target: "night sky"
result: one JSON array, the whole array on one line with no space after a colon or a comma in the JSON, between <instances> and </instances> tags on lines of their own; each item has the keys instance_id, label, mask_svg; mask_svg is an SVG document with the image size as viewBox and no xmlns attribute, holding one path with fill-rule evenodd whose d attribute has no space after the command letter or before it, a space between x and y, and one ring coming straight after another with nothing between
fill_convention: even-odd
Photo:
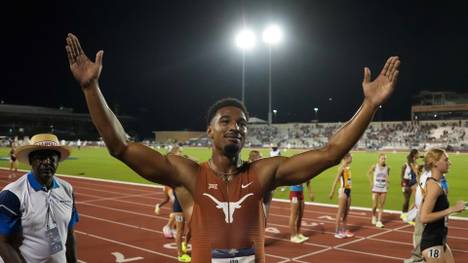
<instances>
[{"instance_id":1,"label":"night sky","mask_svg":"<svg viewBox=\"0 0 468 263\"><path fill-rule=\"evenodd\" d=\"M468 17L461 1L286 1L30 1L8 1L2 4L1 20L2 30L2 75L0 100L12 104L73 108L77 112L87 112L82 92L70 73L64 48L66 34L71 31L78 36L85 51L92 60L99 49L105 50L101 80L101 88L110 106L121 114L130 114L138 119L142 135L149 136L153 130L204 130L206 109L220 97L241 97L241 52L234 46L234 36L244 23L257 32L257 44L254 50L246 55L246 103L251 115L266 119L268 108L268 49L261 41L261 31L270 23L276 23L284 29L284 41L272 50L272 77L273 109L279 110L274 122L310 122L314 117L313 107L319 107L319 121L345 121L351 117L363 99L361 84L364 66L369 66L375 78L388 56L399 55L402 63L396 92L376 116L376 120L404 120L410 117L411 96L422 90L468 92Z\"/></svg>"}]
</instances>

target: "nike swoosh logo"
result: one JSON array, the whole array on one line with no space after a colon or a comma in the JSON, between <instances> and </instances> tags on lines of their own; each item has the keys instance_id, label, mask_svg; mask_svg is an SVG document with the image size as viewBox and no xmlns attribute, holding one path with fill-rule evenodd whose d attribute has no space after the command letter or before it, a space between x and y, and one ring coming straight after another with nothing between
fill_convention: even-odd
<instances>
[{"instance_id":1,"label":"nike swoosh logo","mask_svg":"<svg viewBox=\"0 0 468 263\"><path fill-rule=\"evenodd\" d=\"M249 182L251 183L245 184L247 185L241 184L241 188L243 189L248 187L249 185L253 183L254 182Z\"/></svg>"}]
</instances>

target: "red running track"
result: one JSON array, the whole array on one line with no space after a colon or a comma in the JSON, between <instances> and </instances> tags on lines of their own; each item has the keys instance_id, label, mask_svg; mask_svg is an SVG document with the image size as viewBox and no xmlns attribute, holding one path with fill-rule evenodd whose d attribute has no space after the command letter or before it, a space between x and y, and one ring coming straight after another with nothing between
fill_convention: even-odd
<instances>
[{"instance_id":1,"label":"red running track","mask_svg":"<svg viewBox=\"0 0 468 263\"><path fill-rule=\"evenodd\" d=\"M77 241L79 262L85 263L100 262L177 262L174 241L163 238L161 229L167 222L167 217L170 211L169 205L163 206L161 215L154 215L154 204L162 199L162 190L153 186L134 185L115 182L109 182L73 177L64 178L74 186L78 211L81 219L75 230ZM294 244L289 241L288 219L289 215L289 203L275 200L271 206L266 237L266 262L377 262L381 263L392 262L400 262L411 255L413 226L403 224L397 214L384 214L385 229L377 228L370 223L370 211L351 210L348 221L351 229L356 237L339 240L334 238L334 219L337 208L308 204L305 208L302 231L311 238L303 244ZM457 262L468 262L468 220L449 220L449 242ZM4 186L13 179L8 179L8 172L0 169L0 186Z\"/></svg>"}]
</instances>

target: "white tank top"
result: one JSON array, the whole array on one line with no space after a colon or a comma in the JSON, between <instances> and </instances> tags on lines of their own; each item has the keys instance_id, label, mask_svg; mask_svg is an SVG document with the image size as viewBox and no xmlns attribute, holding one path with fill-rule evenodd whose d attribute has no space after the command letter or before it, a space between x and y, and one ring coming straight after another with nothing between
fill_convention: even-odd
<instances>
[{"instance_id":1,"label":"white tank top","mask_svg":"<svg viewBox=\"0 0 468 263\"><path fill-rule=\"evenodd\" d=\"M382 167L381 167L377 164L374 169L373 192L374 191L385 191L387 190L388 180L388 166Z\"/></svg>"},{"instance_id":2,"label":"white tank top","mask_svg":"<svg viewBox=\"0 0 468 263\"><path fill-rule=\"evenodd\" d=\"M432 176L432 175L431 171L427 171L425 170L421 175L419 181L418 186L416 190L415 201L415 206L418 210L419 209L422 203L423 197L423 191L425 191L426 183L428 178Z\"/></svg>"},{"instance_id":3,"label":"white tank top","mask_svg":"<svg viewBox=\"0 0 468 263\"><path fill-rule=\"evenodd\" d=\"M404 174L403 179L410 180L411 178L411 170L412 172L410 165L409 167L408 163L405 163L405 167L406 166Z\"/></svg>"}]
</instances>

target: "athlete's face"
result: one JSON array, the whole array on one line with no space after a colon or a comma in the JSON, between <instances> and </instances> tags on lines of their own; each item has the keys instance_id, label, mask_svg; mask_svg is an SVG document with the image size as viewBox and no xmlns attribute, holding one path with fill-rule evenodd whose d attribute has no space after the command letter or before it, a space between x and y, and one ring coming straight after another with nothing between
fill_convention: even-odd
<instances>
[{"instance_id":1,"label":"athlete's face","mask_svg":"<svg viewBox=\"0 0 468 263\"><path fill-rule=\"evenodd\" d=\"M213 118L207 130L208 137L212 139L214 146L228 156L234 156L238 154L244 145L247 132L247 119L245 113L239 108L232 106L228 106L219 109Z\"/></svg>"},{"instance_id":2,"label":"athlete's face","mask_svg":"<svg viewBox=\"0 0 468 263\"><path fill-rule=\"evenodd\" d=\"M385 155L381 155L379 158L378 163L379 161L379 165L384 166L386 165L386 157Z\"/></svg>"},{"instance_id":3,"label":"athlete's face","mask_svg":"<svg viewBox=\"0 0 468 263\"><path fill-rule=\"evenodd\" d=\"M58 166L59 155L56 151L48 150L39 150L31 153L29 157L32 168L33 173L41 183L46 185L50 185L50 184Z\"/></svg>"},{"instance_id":4,"label":"athlete's face","mask_svg":"<svg viewBox=\"0 0 468 263\"><path fill-rule=\"evenodd\" d=\"M435 162L434 167L435 168L439 170L442 174L447 173L449 168L451 164L450 160L449 159L447 154L445 153L444 153L439 160Z\"/></svg>"}]
</instances>

